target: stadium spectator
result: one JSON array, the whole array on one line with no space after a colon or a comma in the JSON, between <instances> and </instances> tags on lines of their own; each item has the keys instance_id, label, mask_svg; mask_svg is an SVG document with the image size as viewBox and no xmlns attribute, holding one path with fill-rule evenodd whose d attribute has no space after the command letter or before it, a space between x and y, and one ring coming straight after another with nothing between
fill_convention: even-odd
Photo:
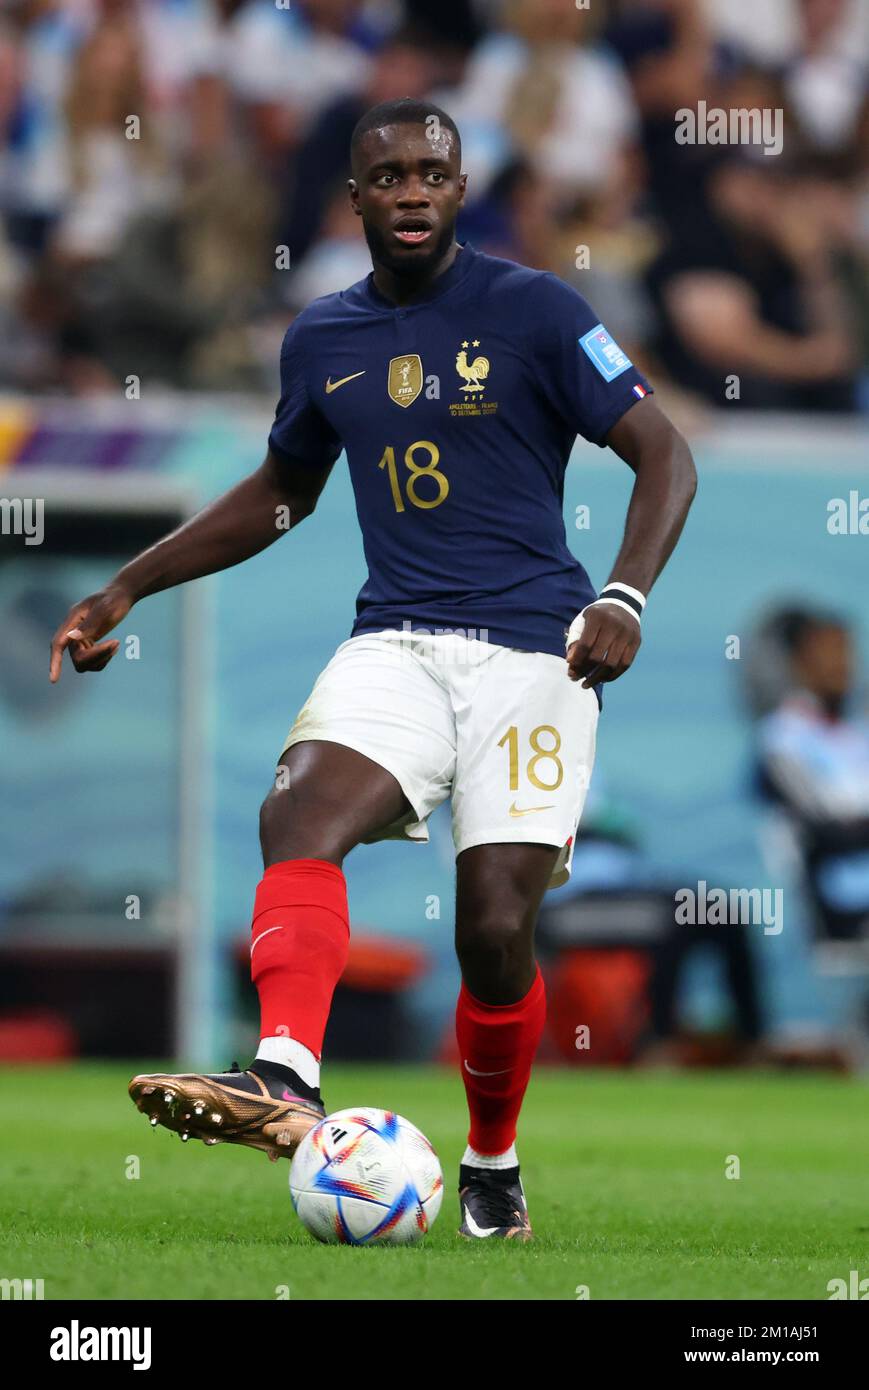
<instances>
[{"instance_id":1,"label":"stadium spectator","mask_svg":"<svg viewBox=\"0 0 869 1390\"><path fill-rule=\"evenodd\" d=\"M677 110L696 109L702 100L712 107L726 104L725 84L738 62L731 46L717 40L700 0L623 0L616 5L605 32L606 41L622 60L636 105L653 209L668 229L676 230L705 207L705 178L719 158L718 148L707 144L677 144L674 135Z\"/></svg>"},{"instance_id":2,"label":"stadium spectator","mask_svg":"<svg viewBox=\"0 0 869 1390\"><path fill-rule=\"evenodd\" d=\"M320 216L319 234L297 268L293 271L287 290L287 302L294 311L299 311L313 300L323 295L336 292L348 284L363 279L369 272L370 258L359 223L349 203L345 178L341 177L322 192L329 197Z\"/></svg>"},{"instance_id":3,"label":"stadium spectator","mask_svg":"<svg viewBox=\"0 0 869 1390\"><path fill-rule=\"evenodd\" d=\"M221 167L201 168L186 183L178 206L137 219L102 278L95 322L99 329L98 355L120 382L133 361L142 377L181 389L237 391L258 389L261 380L251 328L267 295L273 261L264 252L273 218L273 205L266 186L254 170L232 160Z\"/></svg>"},{"instance_id":4,"label":"stadium spectator","mask_svg":"<svg viewBox=\"0 0 869 1390\"><path fill-rule=\"evenodd\" d=\"M619 64L591 39L595 34L596 16L555 0L506 0L499 26L482 39L471 55L463 83L451 98L452 108L471 145L475 138L475 127L482 127L494 142L506 141L505 157L523 157L552 183L562 203L569 206L579 193L592 188L597 193L624 176L625 166L636 132L635 107Z\"/></svg>"},{"instance_id":5,"label":"stadium spectator","mask_svg":"<svg viewBox=\"0 0 869 1390\"><path fill-rule=\"evenodd\" d=\"M479 249L538 269L552 269L557 258L556 227L550 186L531 163L520 158L508 164L495 180L484 199L473 202L460 221L462 237L467 236Z\"/></svg>"},{"instance_id":6,"label":"stadium spectator","mask_svg":"<svg viewBox=\"0 0 869 1390\"><path fill-rule=\"evenodd\" d=\"M65 203L70 187L69 155L63 105L71 61L85 32L82 17L74 14L63 0L22 0L4 17L4 72L10 79L2 99L6 113L1 133L5 141L0 168L0 196L10 239L27 253L40 253L54 219Z\"/></svg>"},{"instance_id":7,"label":"stadium spectator","mask_svg":"<svg viewBox=\"0 0 869 1390\"><path fill-rule=\"evenodd\" d=\"M770 171L736 154L709 178L709 216L689 219L651 267L648 281L661 318L658 351L668 371L678 382L714 404L750 408L847 411L855 407L855 352L836 262L837 242L822 205L807 197L809 184L798 172Z\"/></svg>"},{"instance_id":8,"label":"stadium spectator","mask_svg":"<svg viewBox=\"0 0 869 1390\"><path fill-rule=\"evenodd\" d=\"M142 35L130 0L103 0L97 23L79 49L71 65L65 103L71 183L70 197L53 233L54 250L68 260L95 260L112 253L122 237L128 221L154 204L167 201L171 191L165 179L169 169L147 113L148 105Z\"/></svg>"},{"instance_id":9,"label":"stadium spectator","mask_svg":"<svg viewBox=\"0 0 869 1390\"><path fill-rule=\"evenodd\" d=\"M234 99L246 113L249 135L259 156L278 173L288 153L296 150L317 116L340 97L357 91L365 79L372 53L380 46L390 26L385 16L377 27L366 18L360 0L297 0L288 8L279 8L268 0L217 0L197 65L200 75L222 75Z\"/></svg>"},{"instance_id":10,"label":"stadium spectator","mask_svg":"<svg viewBox=\"0 0 869 1390\"><path fill-rule=\"evenodd\" d=\"M816 150L845 160L865 170L869 156L869 72L865 58L851 50L848 43L847 20L851 7L847 0L797 0L800 31L798 44L785 65L785 90L804 140Z\"/></svg>"},{"instance_id":11,"label":"stadium spectator","mask_svg":"<svg viewBox=\"0 0 869 1390\"><path fill-rule=\"evenodd\" d=\"M777 707L761 719L757 731L758 762L761 791L766 799L783 813L799 851L805 887L814 913L818 938L829 940L860 940L869 936L869 723L864 712L854 708L855 654L850 624L836 614L799 609L782 611L767 628L767 637L774 634L786 653L790 685Z\"/></svg>"},{"instance_id":12,"label":"stadium spectator","mask_svg":"<svg viewBox=\"0 0 869 1390\"><path fill-rule=\"evenodd\" d=\"M118 368L131 344L161 381L219 388L236 363L236 384L263 385L251 341L268 324L350 275L363 249L341 205L349 133L364 107L394 95L431 95L459 120L471 179L460 233L483 248L561 274L591 299L628 352L688 404L724 403L723 376L740 376L740 405L805 409L860 409L869 404L869 378L854 379L869 350L869 284L865 202L869 128L865 52L854 4L844 0L783 0L757 27L737 21L725 0L619 0L587 11L553 0L301 0L284 10L269 0L10 0L0 18L0 322L15 351L0 351L0 383L32 389L116 389ZM785 155L744 168L721 146L675 142L675 111L704 101L709 106L772 106L785 112ZM291 248L292 276L273 272L276 245ZM131 114L142 119L138 140L127 139L125 124Z\"/></svg>"}]
</instances>

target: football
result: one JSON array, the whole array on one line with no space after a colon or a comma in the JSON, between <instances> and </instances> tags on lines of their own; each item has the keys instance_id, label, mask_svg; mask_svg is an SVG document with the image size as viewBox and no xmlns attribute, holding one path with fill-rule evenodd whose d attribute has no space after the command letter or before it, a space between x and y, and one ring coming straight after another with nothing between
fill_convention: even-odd
<instances>
[{"instance_id":1,"label":"football","mask_svg":"<svg viewBox=\"0 0 869 1390\"><path fill-rule=\"evenodd\" d=\"M323 1243L360 1245L383 1244L406 1245L419 1241L433 1225L442 1203L443 1182L439 1159L427 1138L413 1124L394 1112L359 1106L330 1114L306 1135L293 1158L289 1181L293 1206L306 1229Z\"/></svg>"}]
</instances>

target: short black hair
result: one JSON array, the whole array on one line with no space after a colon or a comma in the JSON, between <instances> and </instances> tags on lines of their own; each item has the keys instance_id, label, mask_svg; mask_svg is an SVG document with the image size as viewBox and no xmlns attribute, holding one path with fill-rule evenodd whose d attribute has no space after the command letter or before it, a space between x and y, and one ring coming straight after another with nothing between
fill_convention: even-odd
<instances>
[{"instance_id":1,"label":"short black hair","mask_svg":"<svg viewBox=\"0 0 869 1390\"><path fill-rule=\"evenodd\" d=\"M450 131L454 137L460 163L462 150L460 133L454 119L439 106L421 99L406 97L381 102L364 113L353 130L350 145L351 164L355 159L360 144L365 135L371 131L389 126L407 124L426 125L432 117L437 118L440 126Z\"/></svg>"},{"instance_id":2,"label":"short black hair","mask_svg":"<svg viewBox=\"0 0 869 1390\"><path fill-rule=\"evenodd\" d=\"M850 626L846 619L839 614L830 610L810 609L785 609L774 617L773 622L782 645L791 657L795 657L809 638L819 631L827 629L849 632Z\"/></svg>"}]
</instances>

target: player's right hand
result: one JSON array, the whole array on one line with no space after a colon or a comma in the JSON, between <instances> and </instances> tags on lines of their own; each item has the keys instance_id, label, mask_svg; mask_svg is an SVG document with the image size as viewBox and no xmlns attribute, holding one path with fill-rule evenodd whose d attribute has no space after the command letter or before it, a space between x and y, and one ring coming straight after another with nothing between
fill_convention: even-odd
<instances>
[{"instance_id":1,"label":"player's right hand","mask_svg":"<svg viewBox=\"0 0 869 1390\"><path fill-rule=\"evenodd\" d=\"M101 671L114 656L120 644L118 638L103 642L99 640L123 619L132 606L132 599L120 586L110 586L82 600L71 608L56 632L51 644L50 681L54 684L60 677L64 650L68 649L75 670L81 673Z\"/></svg>"}]
</instances>

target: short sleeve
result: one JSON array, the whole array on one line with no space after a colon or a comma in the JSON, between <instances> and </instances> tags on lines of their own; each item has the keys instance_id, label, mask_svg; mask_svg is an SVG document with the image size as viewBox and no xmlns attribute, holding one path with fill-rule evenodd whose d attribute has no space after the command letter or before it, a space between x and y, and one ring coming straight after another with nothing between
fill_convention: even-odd
<instances>
[{"instance_id":1,"label":"short sleeve","mask_svg":"<svg viewBox=\"0 0 869 1390\"><path fill-rule=\"evenodd\" d=\"M531 308L532 319L530 349L537 380L547 400L569 427L590 441L604 447L606 434L633 404L652 392L652 388L597 317L587 302L578 292L555 276L547 274L538 283Z\"/></svg>"},{"instance_id":2,"label":"short sleeve","mask_svg":"<svg viewBox=\"0 0 869 1390\"><path fill-rule=\"evenodd\" d=\"M300 326L298 318L291 326L285 337L280 358L281 392L268 442L269 449L278 457L315 468L325 468L335 462L343 447L339 438L323 415L310 400L303 368L303 355L300 349Z\"/></svg>"}]
</instances>

